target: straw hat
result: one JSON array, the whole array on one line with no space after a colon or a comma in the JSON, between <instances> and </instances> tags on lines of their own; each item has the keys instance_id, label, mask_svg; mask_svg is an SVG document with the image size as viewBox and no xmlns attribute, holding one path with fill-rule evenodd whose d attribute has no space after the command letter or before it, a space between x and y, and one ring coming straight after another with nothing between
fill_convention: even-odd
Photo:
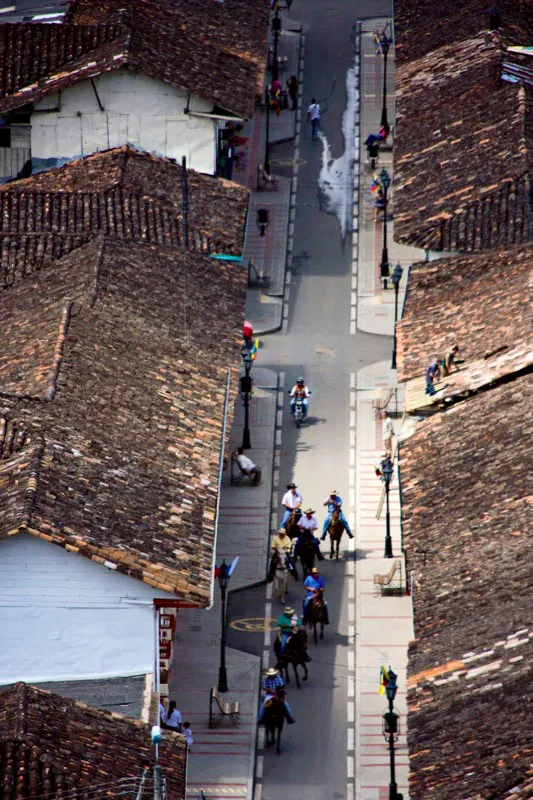
<instances>
[{"instance_id":1,"label":"straw hat","mask_svg":"<svg viewBox=\"0 0 533 800\"><path fill-rule=\"evenodd\" d=\"M335 488L331 490L330 495L331 496L336 495L337 493L337 488L336 490Z\"/></svg>"},{"instance_id":2,"label":"straw hat","mask_svg":"<svg viewBox=\"0 0 533 800\"><path fill-rule=\"evenodd\" d=\"M311 514L315 513L315 510L310 507L307 509L306 509L304 513L307 514Z\"/></svg>"},{"instance_id":3,"label":"straw hat","mask_svg":"<svg viewBox=\"0 0 533 800\"><path fill-rule=\"evenodd\" d=\"M267 677L273 677L279 674L279 671L276 669L272 667L270 667L265 673Z\"/></svg>"},{"instance_id":4,"label":"straw hat","mask_svg":"<svg viewBox=\"0 0 533 800\"><path fill-rule=\"evenodd\" d=\"M287 532L285 528L284 527L280 527L278 530L278 534L286 534Z\"/></svg>"},{"instance_id":5,"label":"straw hat","mask_svg":"<svg viewBox=\"0 0 533 800\"><path fill-rule=\"evenodd\" d=\"M290 615L294 614L294 610L292 607L288 606L287 605L284 609L284 613L288 615Z\"/></svg>"},{"instance_id":6,"label":"straw hat","mask_svg":"<svg viewBox=\"0 0 533 800\"><path fill-rule=\"evenodd\" d=\"M311 571L312 574L318 574L319 572L318 568L317 567L313 567Z\"/></svg>"}]
</instances>

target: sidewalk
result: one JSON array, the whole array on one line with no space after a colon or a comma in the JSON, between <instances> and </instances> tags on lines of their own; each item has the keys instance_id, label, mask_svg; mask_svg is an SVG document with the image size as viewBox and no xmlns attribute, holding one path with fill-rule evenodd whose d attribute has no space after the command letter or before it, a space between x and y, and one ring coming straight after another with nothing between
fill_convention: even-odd
<instances>
[{"instance_id":1,"label":"sidewalk","mask_svg":"<svg viewBox=\"0 0 533 800\"><path fill-rule=\"evenodd\" d=\"M184 720L191 722L194 744L188 761L187 784L187 798L198 798L202 789L210 800L238 798L252 799L261 661L259 657L228 648L226 654L229 691L224 696L229 701L239 700L241 704L241 723L238 729L229 723L222 723L218 728L210 729L208 725L209 692L218 682L220 635L220 593L215 580L213 609L207 610L182 609L178 612L174 657L168 695L175 700ZM229 587L230 591L265 579L269 527L278 376L270 370L253 367L254 391L250 409L250 421L252 448L247 454L263 469L262 484L255 488L246 483L241 486L230 486L230 468L224 473L221 496L216 554L216 564L225 559L228 564L238 554L240 559ZM244 412L242 404L238 399L231 439L231 451L241 444Z\"/></svg>"},{"instance_id":2,"label":"sidewalk","mask_svg":"<svg viewBox=\"0 0 533 800\"><path fill-rule=\"evenodd\" d=\"M267 279L267 287L249 290L246 309L247 319L252 323L255 333L259 335L275 331L281 328L286 265L288 255L290 220L291 210L294 206L295 193L292 178L276 175L275 144L295 139L297 122L301 110L295 111L290 108L282 111L278 118L271 110L269 116L269 131L271 172L276 182L275 186L257 189L258 166L265 162L266 124L266 112L264 108L258 108L252 120L244 125L241 135L248 138L248 142L233 172L233 180L249 188L251 193L249 214L243 260L245 267L251 261L261 278ZM284 29L280 35L278 52L286 68L279 73L283 86L291 75L295 74L300 78L301 35L298 24L284 19ZM269 223L265 236L260 236L256 223L258 208L268 209ZM267 82L272 78L267 71ZM252 269L252 279L256 277Z\"/></svg>"},{"instance_id":3,"label":"sidewalk","mask_svg":"<svg viewBox=\"0 0 533 800\"><path fill-rule=\"evenodd\" d=\"M400 523L400 509L397 471L393 477L390 489L391 530L394 559L383 558L386 527L384 505L380 517L376 516L384 486L375 475L374 466L383 456L381 422L378 417L378 405L384 405L393 390L387 409L392 416L395 432L399 431L403 404L403 387L396 388L395 372L390 370L388 361L363 368L357 376L356 495L356 654L355 722L356 738L355 759L356 797L360 800L379 800L387 796L390 772L388 746L382 734L382 714L387 708L386 696L379 694L380 666L391 667L397 674L398 691L394 705L400 716L400 735L396 747L396 779L399 791L408 799L408 753L406 737L406 675L408 642L414 638L411 596L382 596L374 591L372 575L388 573L394 560L401 560L403 585L405 581L404 559L401 554Z\"/></svg>"},{"instance_id":4,"label":"sidewalk","mask_svg":"<svg viewBox=\"0 0 533 800\"><path fill-rule=\"evenodd\" d=\"M393 154L391 144L394 140L395 120L394 84L395 76L394 45L390 47L387 62L387 110L392 132L387 145L381 147L378 163L373 171L367 159L367 150L364 143L368 135L379 131L382 105L383 57L377 53L373 34L375 30L384 28L388 18L377 18L364 21L361 26L360 47L360 117L359 176L356 198L359 212L358 283L357 328L362 331L392 336L394 332L394 290L389 280L387 290L383 289L380 268L383 239L383 223L375 221L375 198L370 191L371 177L385 167L392 179L389 195L389 214L394 212L394 187ZM404 269L401 283L398 304L398 316L401 315L409 267L413 263L425 260L425 251L394 243L394 218L387 222L388 259L392 270L398 262Z\"/></svg>"}]
</instances>

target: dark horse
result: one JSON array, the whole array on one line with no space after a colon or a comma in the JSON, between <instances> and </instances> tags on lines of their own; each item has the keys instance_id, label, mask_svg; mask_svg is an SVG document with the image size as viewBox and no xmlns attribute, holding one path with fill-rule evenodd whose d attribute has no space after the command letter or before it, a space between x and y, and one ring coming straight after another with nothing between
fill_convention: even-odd
<instances>
[{"instance_id":1,"label":"dark horse","mask_svg":"<svg viewBox=\"0 0 533 800\"><path fill-rule=\"evenodd\" d=\"M307 634L304 629L300 629L290 636L287 642L284 653L281 655L281 641L279 637L275 638L273 647L277 660L277 667L281 673L285 675L285 682L289 684L289 666L292 664L295 676L297 688L301 689L298 672L298 666L302 666L304 673L303 680L307 680L308 676L308 671L306 662L310 660L307 651Z\"/></svg>"},{"instance_id":2,"label":"dark horse","mask_svg":"<svg viewBox=\"0 0 533 800\"><path fill-rule=\"evenodd\" d=\"M345 526L341 519L339 509L335 508L327 530L328 534L329 532L331 549L330 550L330 559L334 559L334 548L335 550L335 558L339 559L339 548L341 539L345 529Z\"/></svg>"},{"instance_id":3,"label":"dark horse","mask_svg":"<svg viewBox=\"0 0 533 800\"><path fill-rule=\"evenodd\" d=\"M304 623L313 628L315 645L317 642L317 626L320 625L320 639L324 639L324 625L329 623L327 608L326 608L322 589L320 589L311 600L307 607L305 615Z\"/></svg>"},{"instance_id":4,"label":"dark horse","mask_svg":"<svg viewBox=\"0 0 533 800\"><path fill-rule=\"evenodd\" d=\"M315 557L323 561L323 556L321 555L318 541L311 532L307 532L300 536L296 543L294 550L294 557L299 559L302 565L304 579L310 573L315 563Z\"/></svg>"},{"instance_id":5,"label":"dark horse","mask_svg":"<svg viewBox=\"0 0 533 800\"><path fill-rule=\"evenodd\" d=\"M268 747L272 744L276 744L276 753L280 754L280 746L281 734L287 714L287 710L284 701L284 692L278 689L277 695L266 702L263 719L266 732L266 746Z\"/></svg>"},{"instance_id":6,"label":"dark horse","mask_svg":"<svg viewBox=\"0 0 533 800\"><path fill-rule=\"evenodd\" d=\"M285 525L286 531L291 540L298 537L300 535L300 531L298 527L298 524L302 516L302 512L300 508L297 508L292 511Z\"/></svg>"}]
</instances>

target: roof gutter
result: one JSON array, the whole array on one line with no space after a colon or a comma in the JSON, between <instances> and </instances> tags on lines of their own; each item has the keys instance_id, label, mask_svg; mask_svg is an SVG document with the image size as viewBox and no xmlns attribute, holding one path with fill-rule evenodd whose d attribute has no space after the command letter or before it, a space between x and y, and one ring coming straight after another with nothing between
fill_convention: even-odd
<instances>
[{"instance_id":1,"label":"roof gutter","mask_svg":"<svg viewBox=\"0 0 533 800\"><path fill-rule=\"evenodd\" d=\"M218 488L215 521L215 525L211 571L210 599L209 604L204 610L209 610L213 607L214 599L214 578L216 562L216 549L218 538L218 530L220 511L220 501L222 486L222 476L224 464L226 435L227 428L228 414L229 398L231 382L231 371L227 367L227 374L226 389L224 405L219 465L219 471Z\"/></svg>"},{"instance_id":2,"label":"roof gutter","mask_svg":"<svg viewBox=\"0 0 533 800\"><path fill-rule=\"evenodd\" d=\"M188 115L205 118L217 120L221 120L237 122L244 122L246 121L244 117L237 116L226 113L218 113L206 112L192 111L186 107L185 111Z\"/></svg>"}]
</instances>

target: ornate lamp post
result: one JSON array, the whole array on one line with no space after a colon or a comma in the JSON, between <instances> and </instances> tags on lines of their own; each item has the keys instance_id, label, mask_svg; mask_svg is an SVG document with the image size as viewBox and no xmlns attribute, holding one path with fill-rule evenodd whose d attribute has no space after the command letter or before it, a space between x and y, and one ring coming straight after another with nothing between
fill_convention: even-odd
<instances>
[{"instance_id":1,"label":"ornate lamp post","mask_svg":"<svg viewBox=\"0 0 533 800\"><path fill-rule=\"evenodd\" d=\"M388 709L383 715L383 734L389 746L390 762L389 800L403 800L403 794L398 793L395 772L395 752L394 745L398 738L400 732L399 725L399 714L394 710L393 705L397 690L397 675L389 668L389 677L385 690L388 701Z\"/></svg>"},{"instance_id":2,"label":"ornate lamp post","mask_svg":"<svg viewBox=\"0 0 533 800\"><path fill-rule=\"evenodd\" d=\"M279 16L279 7L276 3L275 15L272 19L272 28L274 40L272 72L272 79L277 80L279 76L278 51L279 45L279 37L282 26L281 18Z\"/></svg>"},{"instance_id":3,"label":"ornate lamp post","mask_svg":"<svg viewBox=\"0 0 533 800\"><path fill-rule=\"evenodd\" d=\"M401 279L403 273L403 269L399 263L398 263L394 269L391 277L391 281L394 287L395 293L395 306L394 329L394 339L392 359L392 369L396 369L397 341L396 329L398 317L398 305L399 287Z\"/></svg>"},{"instance_id":4,"label":"ornate lamp post","mask_svg":"<svg viewBox=\"0 0 533 800\"><path fill-rule=\"evenodd\" d=\"M224 692L228 691L227 680L227 675L225 658L226 638L226 604L227 588L230 580L229 567L224 560L219 568L218 575L218 581L221 592L221 627L220 650L220 661L218 683L218 692Z\"/></svg>"},{"instance_id":5,"label":"ornate lamp post","mask_svg":"<svg viewBox=\"0 0 533 800\"><path fill-rule=\"evenodd\" d=\"M264 171L267 176L270 176L270 129L270 93L268 89L265 90L266 114L266 133L265 144L264 167Z\"/></svg>"},{"instance_id":6,"label":"ornate lamp post","mask_svg":"<svg viewBox=\"0 0 533 800\"><path fill-rule=\"evenodd\" d=\"M384 204L383 209L383 229L382 252L380 270L381 277L383 281L383 288L387 290L387 282L389 275L388 244L387 239L387 222L388 200L388 191L391 185L391 178L386 169L382 169L379 174L379 181L383 191L383 200Z\"/></svg>"},{"instance_id":7,"label":"ornate lamp post","mask_svg":"<svg viewBox=\"0 0 533 800\"><path fill-rule=\"evenodd\" d=\"M251 368L253 364L253 360L251 352L248 347L243 347L241 354L245 371L245 375L241 377L240 384L240 390L243 397L245 414L242 444L242 449L251 449L251 441L249 423L249 411L250 399L252 392L252 379L250 375Z\"/></svg>"},{"instance_id":8,"label":"ornate lamp post","mask_svg":"<svg viewBox=\"0 0 533 800\"><path fill-rule=\"evenodd\" d=\"M383 94L382 101L381 124L383 126L388 126L387 103L387 60L390 44L392 43L392 39L388 38L384 32L380 38L379 46L383 57Z\"/></svg>"},{"instance_id":9,"label":"ornate lamp post","mask_svg":"<svg viewBox=\"0 0 533 800\"><path fill-rule=\"evenodd\" d=\"M393 465L389 456L388 456L381 461L381 470L385 486L386 496L386 528L385 547L384 558L393 558L392 544L390 528L390 515L389 494L390 484L393 474Z\"/></svg>"}]
</instances>

